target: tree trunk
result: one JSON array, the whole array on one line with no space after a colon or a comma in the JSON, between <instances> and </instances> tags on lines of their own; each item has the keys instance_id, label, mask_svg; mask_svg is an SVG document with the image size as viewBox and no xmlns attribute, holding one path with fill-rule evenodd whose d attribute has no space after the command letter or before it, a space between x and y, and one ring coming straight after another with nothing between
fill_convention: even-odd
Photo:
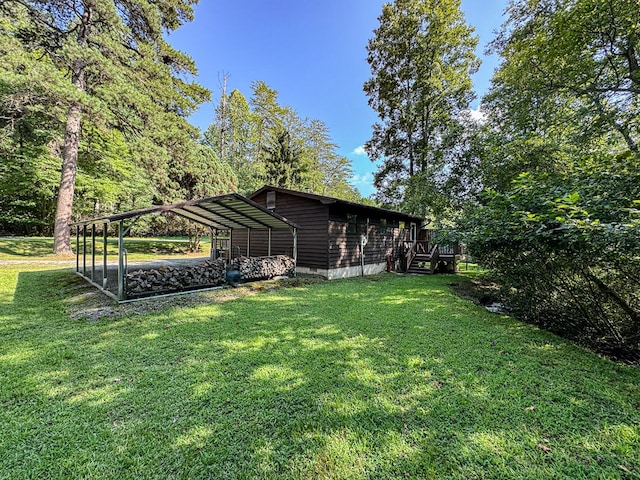
<instances>
[{"instance_id":1,"label":"tree trunk","mask_svg":"<svg viewBox=\"0 0 640 480\"><path fill-rule=\"evenodd\" d=\"M227 97L226 90L228 75L223 73L222 81L221 106L221 112L220 145L220 158L222 161L226 161L226 137L227 129L229 125L229 120L227 112Z\"/></svg>"},{"instance_id":2,"label":"tree trunk","mask_svg":"<svg viewBox=\"0 0 640 480\"><path fill-rule=\"evenodd\" d=\"M70 224L72 213L75 185L80 133L81 113L81 107L77 104L70 106L66 125L65 140L63 153L61 178L56 211L54 231L54 254L59 255L73 255L70 238Z\"/></svg>"},{"instance_id":3,"label":"tree trunk","mask_svg":"<svg viewBox=\"0 0 640 480\"><path fill-rule=\"evenodd\" d=\"M72 214L81 126L82 108L80 101L76 100L70 105L66 122L64 147L62 157L62 171L55 218L54 233L54 242L53 253L57 255L73 255L70 238L70 223ZM86 47L92 23L92 2L86 2L77 35L77 42L79 47ZM71 81L81 94L85 91L85 72L86 64L84 60L78 58L73 64Z\"/></svg>"}]
</instances>

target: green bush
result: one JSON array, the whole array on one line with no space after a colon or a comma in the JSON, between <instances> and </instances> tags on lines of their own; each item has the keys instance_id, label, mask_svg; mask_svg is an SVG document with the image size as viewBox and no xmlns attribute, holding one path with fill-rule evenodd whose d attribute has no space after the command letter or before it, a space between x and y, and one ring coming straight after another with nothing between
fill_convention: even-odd
<instances>
[{"instance_id":1,"label":"green bush","mask_svg":"<svg viewBox=\"0 0 640 480\"><path fill-rule=\"evenodd\" d=\"M510 309L515 316L571 338L609 355L633 361L640 361L640 211L640 163L637 155L626 154L612 159L601 159L563 174L522 174L505 193L488 191L482 204L468 217L464 226L469 250L482 263L491 269L495 277L504 287L504 295Z\"/></svg>"}]
</instances>

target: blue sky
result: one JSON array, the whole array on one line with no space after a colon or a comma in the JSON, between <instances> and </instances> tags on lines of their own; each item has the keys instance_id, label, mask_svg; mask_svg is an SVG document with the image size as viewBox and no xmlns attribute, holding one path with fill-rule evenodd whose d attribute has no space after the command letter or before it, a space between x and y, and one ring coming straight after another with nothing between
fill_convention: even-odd
<instances>
[{"instance_id":1,"label":"blue sky","mask_svg":"<svg viewBox=\"0 0 640 480\"><path fill-rule=\"evenodd\" d=\"M176 48L187 53L195 60L199 73L197 81L212 91L213 102L203 105L189 120L203 130L213 121L214 109L221 92L221 78L224 73L228 74L227 90L239 89L248 99L251 94L251 82L261 80L279 92L279 104L291 106L302 117L321 120L328 126L332 140L339 146L338 152L352 161L355 174L353 183L365 197L373 193L372 173L377 169L360 148L370 137L372 124L378 120L361 88L371 74L366 59L366 44L376 26L384 0L201 0L195 11L195 20L170 35L168 40ZM487 58L482 54L502 22L502 14L508 0L462 0L462 6L468 23L474 26L480 39L477 55L484 59L480 70L474 77L474 86L479 97L485 92L497 62L495 57ZM477 108L478 100L471 107Z\"/></svg>"}]
</instances>

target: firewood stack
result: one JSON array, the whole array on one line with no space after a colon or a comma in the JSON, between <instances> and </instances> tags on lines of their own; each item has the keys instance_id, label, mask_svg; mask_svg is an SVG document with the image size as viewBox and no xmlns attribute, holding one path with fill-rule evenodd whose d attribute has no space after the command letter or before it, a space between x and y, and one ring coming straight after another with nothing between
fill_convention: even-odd
<instances>
[{"instance_id":1,"label":"firewood stack","mask_svg":"<svg viewBox=\"0 0 640 480\"><path fill-rule=\"evenodd\" d=\"M126 275L126 290L128 298L150 293L167 293L197 288L218 286L225 283L226 267L223 259L209 260L198 264L186 266L163 266L156 269L136 270Z\"/></svg>"},{"instance_id":2,"label":"firewood stack","mask_svg":"<svg viewBox=\"0 0 640 480\"><path fill-rule=\"evenodd\" d=\"M293 258L283 255L277 255L268 257L237 257L231 261L231 268L240 272L243 281L265 280L280 276L294 276L295 272L295 263Z\"/></svg>"}]
</instances>

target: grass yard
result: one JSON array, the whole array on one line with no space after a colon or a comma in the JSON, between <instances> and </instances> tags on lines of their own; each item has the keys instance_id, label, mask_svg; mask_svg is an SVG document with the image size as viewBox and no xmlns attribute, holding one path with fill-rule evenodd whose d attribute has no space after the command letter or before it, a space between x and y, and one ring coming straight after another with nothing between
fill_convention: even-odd
<instances>
[{"instance_id":1,"label":"grass yard","mask_svg":"<svg viewBox=\"0 0 640 480\"><path fill-rule=\"evenodd\" d=\"M205 294L211 303L177 306L149 313L133 310L119 318L71 319L66 312L70 299L87 288L67 270L26 264L0 267L0 479L44 478L273 479L361 479L428 478L483 479L640 478L640 370L598 357L536 328L490 313L453 295L447 285L456 277L387 275L319 283L284 289L268 288L259 294L222 302L223 292Z\"/></svg>"},{"instance_id":2,"label":"grass yard","mask_svg":"<svg viewBox=\"0 0 640 480\"><path fill-rule=\"evenodd\" d=\"M194 254L188 253L189 241L187 237L166 237L164 238L126 238L124 243L130 260L157 260L159 256L173 257L178 256L208 256L210 248L209 237L203 237L200 248L201 252ZM57 258L52 255L53 247L53 238L47 237L1 237L0 242L0 260L51 260ZM118 239L109 237L107 241L107 252L110 261L117 262L118 246ZM96 254L98 263L102 258L102 236L96 238ZM91 241L90 234L87 238L87 259L91 259ZM75 236L71 236L72 248L76 251ZM82 247L82 238L79 243Z\"/></svg>"}]
</instances>

